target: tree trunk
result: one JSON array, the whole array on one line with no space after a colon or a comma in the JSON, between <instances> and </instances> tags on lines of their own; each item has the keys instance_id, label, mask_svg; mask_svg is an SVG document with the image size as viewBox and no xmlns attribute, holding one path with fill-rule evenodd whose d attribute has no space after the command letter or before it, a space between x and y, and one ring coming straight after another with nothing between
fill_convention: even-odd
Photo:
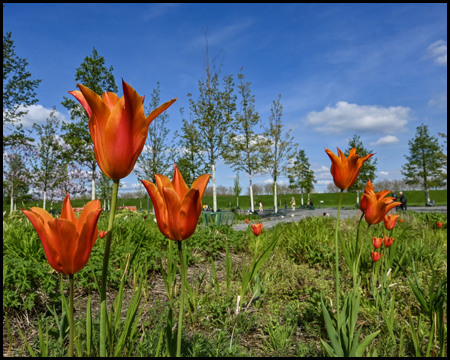
<instances>
[{"instance_id":1,"label":"tree trunk","mask_svg":"<svg viewBox=\"0 0 450 360\"><path fill-rule=\"evenodd\" d=\"M278 212L277 203L277 185L275 180L274 185L274 212L276 213Z\"/></svg>"},{"instance_id":2,"label":"tree trunk","mask_svg":"<svg viewBox=\"0 0 450 360\"><path fill-rule=\"evenodd\" d=\"M252 176L250 172L249 175L249 184L250 196L251 208L251 212L254 212L254 202L253 198L252 181Z\"/></svg>"},{"instance_id":3,"label":"tree trunk","mask_svg":"<svg viewBox=\"0 0 450 360\"><path fill-rule=\"evenodd\" d=\"M91 200L95 200L95 180L93 175L92 184L92 189Z\"/></svg>"},{"instance_id":4,"label":"tree trunk","mask_svg":"<svg viewBox=\"0 0 450 360\"><path fill-rule=\"evenodd\" d=\"M43 209L46 210L46 191L44 190L43 205Z\"/></svg>"},{"instance_id":5,"label":"tree trunk","mask_svg":"<svg viewBox=\"0 0 450 360\"><path fill-rule=\"evenodd\" d=\"M12 213L14 205L14 189L13 184L11 181L11 186L10 203L10 214Z\"/></svg>"},{"instance_id":6,"label":"tree trunk","mask_svg":"<svg viewBox=\"0 0 450 360\"><path fill-rule=\"evenodd\" d=\"M301 192L301 204L303 207L304 203L303 194L303 189Z\"/></svg>"},{"instance_id":7,"label":"tree trunk","mask_svg":"<svg viewBox=\"0 0 450 360\"><path fill-rule=\"evenodd\" d=\"M212 169L213 187L213 211L216 212L217 212L217 204L216 189L215 168L215 164L213 164L211 165Z\"/></svg>"},{"instance_id":8,"label":"tree trunk","mask_svg":"<svg viewBox=\"0 0 450 360\"><path fill-rule=\"evenodd\" d=\"M359 190L356 191L357 195L357 204L359 205L360 202L358 201L360 200L359 195Z\"/></svg>"},{"instance_id":9,"label":"tree trunk","mask_svg":"<svg viewBox=\"0 0 450 360\"><path fill-rule=\"evenodd\" d=\"M237 196L237 209L239 206L239 196Z\"/></svg>"}]
</instances>

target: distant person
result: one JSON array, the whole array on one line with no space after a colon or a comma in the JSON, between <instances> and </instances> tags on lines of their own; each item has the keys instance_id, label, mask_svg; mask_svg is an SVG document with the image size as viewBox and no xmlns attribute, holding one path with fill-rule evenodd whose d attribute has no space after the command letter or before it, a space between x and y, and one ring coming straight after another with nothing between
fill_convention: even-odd
<instances>
[{"instance_id":1,"label":"distant person","mask_svg":"<svg viewBox=\"0 0 450 360\"><path fill-rule=\"evenodd\" d=\"M394 190L392 193L392 197L395 199L392 201L396 202L397 200L397 196Z\"/></svg>"},{"instance_id":2,"label":"distant person","mask_svg":"<svg viewBox=\"0 0 450 360\"><path fill-rule=\"evenodd\" d=\"M292 196L290 203L290 204L292 207L292 211L296 210L295 209L295 198Z\"/></svg>"},{"instance_id":3,"label":"distant person","mask_svg":"<svg viewBox=\"0 0 450 360\"><path fill-rule=\"evenodd\" d=\"M308 202L308 206L312 207L313 206L314 206L312 201L310 199Z\"/></svg>"},{"instance_id":4,"label":"distant person","mask_svg":"<svg viewBox=\"0 0 450 360\"><path fill-rule=\"evenodd\" d=\"M404 194L400 190L399 194L400 196L399 200L401 203L400 208L403 210L407 210L407 200Z\"/></svg>"},{"instance_id":5,"label":"distant person","mask_svg":"<svg viewBox=\"0 0 450 360\"><path fill-rule=\"evenodd\" d=\"M287 204L288 203L284 202L284 208L286 212L287 210Z\"/></svg>"},{"instance_id":6,"label":"distant person","mask_svg":"<svg viewBox=\"0 0 450 360\"><path fill-rule=\"evenodd\" d=\"M263 212L263 205L261 201L259 203L259 212Z\"/></svg>"}]
</instances>

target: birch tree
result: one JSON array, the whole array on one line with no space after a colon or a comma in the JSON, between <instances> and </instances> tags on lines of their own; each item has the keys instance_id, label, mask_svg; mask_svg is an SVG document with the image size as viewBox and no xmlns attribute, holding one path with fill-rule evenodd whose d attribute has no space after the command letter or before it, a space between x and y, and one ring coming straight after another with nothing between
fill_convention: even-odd
<instances>
[{"instance_id":1,"label":"birch tree","mask_svg":"<svg viewBox=\"0 0 450 360\"><path fill-rule=\"evenodd\" d=\"M304 205L303 193L306 191L308 198L308 202L310 199L310 192L314 189L314 185L317 181L311 168L307 157L304 149L300 149L296 154L294 160L292 164L288 169L288 176L291 187L299 188L301 195L301 205Z\"/></svg>"},{"instance_id":2,"label":"birch tree","mask_svg":"<svg viewBox=\"0 0 450 360\"><path fill-rule=\"evenodd\" d=\"M250 82L245 82L245 76L242 72L243 68L241 68L238 78L241 82L237 87L241 98L240 109L236 114L235 119L235 125L229 129L227 149L224 153L224 161L228 164L236 171L243 171L249 175L249 190L251 206L251 211L254 212L253 188L252 176L263 171L263 163L261 159L265 151L264 149L268 144L267 140L261 135L255 133L255 128L261 124L261 119L258 113L255 109L255 96L251 94Z\"/></svg>"},{"instance_id":3,"label":"birch tree","mask_svg":"<svg viewBox=\"0 0 450 360\"><path fill-rule=\"evenodd\" d=\"M234 84L232 75L224 76L222 87L219 76L221 71L215 69L215 61L214 59L210 68L207 38L206 39L206 59L205 66L206 78L199 80L199 97L197 101L193 99L192 94L188 94L191 110L194 116L193 122L196 127L202 152L199 154L206 166L210 167L212 175L213 197L213 210L217 212L216 175L216 163L222 156L226 147L227 135L232 126L232 116L235 110L235 97L233 93Z\"/></svg>"},{"instance_id":4,"label":"birch tree","mask_svg":"<svg viewBox=\"0 0 450 360\"><path fill-rule=\"evenodd\" d=\"M270 174L273 180L274 192L274 210L276 214L278 212L277 199L277 181L282 173L286 173L288 165L294 154L294 149L297 144L293 143L294 139L290 134L291 130L283 131L283 125L281 120L283 107L281 104L281 95L279 95L278 100L274 100L271 109L271 115L269 118L269 124L264 133L264 137L269 141L270 146L265 147L265 152L262 159L265 167Z\"/></svg>"}]
</instances>

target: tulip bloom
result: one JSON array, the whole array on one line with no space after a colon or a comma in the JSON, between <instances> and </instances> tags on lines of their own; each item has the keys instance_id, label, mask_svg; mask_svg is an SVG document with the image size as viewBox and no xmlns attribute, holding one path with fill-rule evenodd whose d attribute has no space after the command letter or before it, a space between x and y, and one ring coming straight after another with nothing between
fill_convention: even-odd
<instances>
[{"instance_id":1,"label":"tulip bloom","mask_svg":"<svg viewBox=\"0 0 450 360\"><path fill-rule=\"evenodd\" d=\"M373 225L378 223L382 221L387 213L393 208L401 204L400 202L393 202L394 197L390 197L384 198L385 197L378 198L374 191L370 190L362 196L366 199L365 220L369 225Z\"/></svg>"},{"instance_id":2,"label":"tulip bloom","mask_svg":"<svg viewBox=\"0 0 450 360\"><path fill-rule=\"evenodd\" d=\"M382 254L376 252L372 252L371 255L371 259L372 257L373 262L376 262L381 258Z\"/></svg>"},{"instance_id":3,"label":"tulip bloom","mask_svg":"<svg viewBox=\"0 0 450 360\"><path fill-rule=\"evenodd\" d=\"M392 237L387 238L386 234L384 237L384 243L385 247L390 247L393 243L395 239Z\"/></svg>"},{"instance_id":4,"label":"tulip bloom","mask_svg":"<svg viewBox=\"0 0 450 360\"><path fill-rule=\"evenodd\" d=\"M99 229L98 233L100 238L102 239L106 236L107 232L108 231L100 231Z\"/></svg>"},{"instance_id":5,"label":"tulip bloom","mask_svg":"<svg viewBox=\"0 0 450 360\"><path fill-rule=\"evenodd\" d=\"M338 147L338 153L339 157L332 152L328 149L324 149L332 162L330 170L331 174L332 174L335 185L342 190L346 189L353 185L357 178L359 173L360 169L364 162L375 154L370 154L360 158L360 156L356 154L356 147L351 149L347 159Z\"/></svg>"},{"instance_id":6,"label":"tulip bloom","mask_svg":"<svg viewBox=\"0 0 450 360\"><path fill-rule=\"evenodd\" d=\"M391 230L395 227L397 219L398 219L400 215L395 215L389 214L384 217L384 223L385 227L387 230Z\"/></svg>"},{"instance_id":7,"label":"tulip bloom","mask_svg":"<svg viewBox=\"0 0 450 360\"><path fill-rule=\"evenodd\" d=\"M377 249L379 249L383 243L383 239L381 238L373 237L373 246Z\"/></svg>"},{"instance_id":8,"label":"tulip bloom","mask_svg":"<svg viewBox=\"0 0 450 360\"><path fill-rule=\"evenodd\" d=\"M83 106L89 117L89 129L94 145L95 156L99 166L104 174L114 180L119 180L129 175L133 169L137 159L141 153L148 135L148 128L151 122L174 103L176 99L166 102L145 117L144 113L143 100L133 88L126 83L122 81L124 95L120 98L112 92L105 92L101 97L85 86L77 84L81 91L69 91Z\"/></svg>"},{"instance_id":9,"label":"tulip bloom","mask_svg":"<svg viewBox=\"0 0 450 360\"><path fill-rule=\"evenodd\" d=\"M261 234L263 225L262 223L258 223L256 224L251 224L252 230L254 234L254 235L259 236Z\"/></svg>"},{"instance_id":10,"label":"tulip bloom","mask_svg":"<svg viewBox=\"0 0 450 360\"><path fill-rule=\"evenodd\" d=\"M79 271L87 264L94 244L98 236L97 224L101 212L102 212L100 200L95 200L88 202L81 213L78 219L70 203L69 193L64 200L60 218L54 219L46 210L37 207L33 207L28 210L21 209L33 225L39 236L49 263L56 271L68 275L72 275Z\"/></svg>"},{"instance_id":11,"label":"tulip bloom","mask_svg":"<svg viewBox=\"0 0 450 360\"><path fill-rule=\"evenodd\" d=\"M398 221L401 223L405 222L404 221L404 220L400 218Z\"/></svg>"},{"instance_id":12,"label":"tulip bloom","mask_svg":"<svg viewBox=\"0 0 450 360\"><path fill-rule=\"evenodd\" d=\"M202 204L201 200L211 175L207 174L202 175L197 178L189 189L175 163L174 176L172 181L164 175L155 174L157 186L151 182L143 179L142 182L152 200L155 210L157 224L162 234L171 240L180 241L187 239L193 234L197 225L202 209Z\"/></svg>"},{"instance_id":13,"label":"tulip bloom","mask_svg":"<svg viewBox=\"0 0 450 360\"><path fill-rule=\"evenodd\" d=\"M360 206L360 210L364 213L366 212L367 205L367 201L363 194L362 198L361 196ZM375 192L374 189L374 188L370 180L371 179L369 179L364 191L364 194L366 194L370 191ZM383 190L383 191L376 193L375 193L378 200L379 200L385 197L389 192L389 190Z\"/></svg>"},{"instance_id":14,"label":"tulip bloom","mask_svg":"<svg viewBox=\"0 0 450 360\"><path fill-rule=\"evenodd\" d=\"M249 219L245 219L245 221L248 225L249 222Z\"/></svg>"},{"instance_id":15,"label":"tulip bloom","mask_svg":"<svg viewBox=\"0 0 450 360\"><path fill-rule=\"evenodd\" d=\"M437 222L437 227L440 228L442 227L444 223L442 222Z\"/></svg>"}]
</instances>

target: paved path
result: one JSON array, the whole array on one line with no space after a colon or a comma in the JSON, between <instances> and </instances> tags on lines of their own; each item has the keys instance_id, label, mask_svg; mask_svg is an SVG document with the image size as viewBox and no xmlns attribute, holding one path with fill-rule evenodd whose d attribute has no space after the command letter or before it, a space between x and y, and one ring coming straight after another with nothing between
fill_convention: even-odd
<instances>
[{"instance_id":1,"label":"paved path","mask_svg":"<svg viewBox=\"0 0 450 360\"><path fill-rule=\"evenodd\" d=\"M336 218L337 214L337 208L322 208L320 209L316 208L315 210L297 209L293 211L288 208L286 216L282 217L272 217L262 218L261 221L264 225L264 228L270 228L281 222L286 222L299 221L309 216L323 216L324 212ZM408 210L419 212L438 212L440 213L447 212L447 206L437 206L433 207L408 207ZM355 216L360 216L361 212L360 210L346 210L342 209L340 215L341 219ZM244 222L244 223L237 224L232 226L233 229L238 231L247 229L248 225Z\"/></svg>"}]
</instances>

